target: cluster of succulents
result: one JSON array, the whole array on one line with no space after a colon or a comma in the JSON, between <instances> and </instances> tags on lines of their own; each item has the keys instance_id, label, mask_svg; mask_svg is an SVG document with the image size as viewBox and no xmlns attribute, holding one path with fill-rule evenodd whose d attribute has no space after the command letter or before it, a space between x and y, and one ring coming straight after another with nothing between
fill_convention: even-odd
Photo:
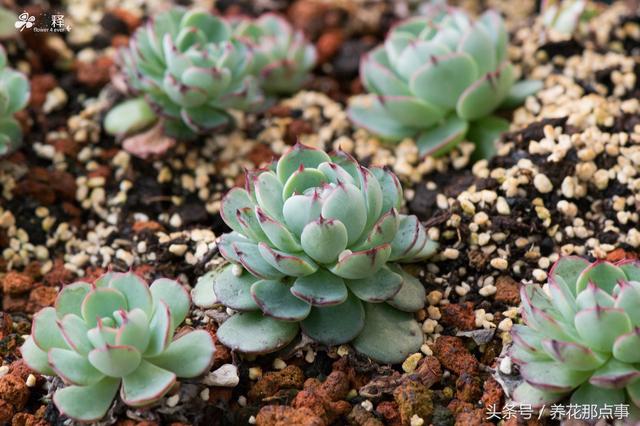
<instances>
[{"instance_id":1,"label":"cluster of succulents","mask_svg":"<svg viewBox=\"0 0 640 426\"><path fill-rule=\"evenodd\" d=\"M19 122L15 119L14 114L22 109L27 105L30 95L30 87L29 82L23 74L15 70L8 67L7 60L7 56L4 48L0 45L0 156L9 153L18 147L22 141L22 130Z\"/></svg>"},{"instance_id":2,"label":"cluster of succulents","mask_svg":"<svg viewBox=\"0 0 640 426\"><path fill-rule=\"evenodd\" d=\"M102 418L109 408L118 390L124 403L134 407L148 405L161 399L174 385L177 377L196 377L207 371L212 364L215 347L211 336L203 329L174 335L176 328L187 316L190 305L189 295L179 283L168 279L158 279L150 286L133 273L116 273L110 272L97 279L94 283L78 282L65 286L58 295L54 307L44 308L34 316L31 335L26 339L21 349L24 360L30 368L43 374L59 376L67 386L56 391L52 399L61 413L80 421L93 421Z\"/></svg>"},{"instance_id":3,"label":"cluster of succulents","mask_svg":"<svg viewBox=\"0 0 640 426\"><path fill-rule=\"evenodd\" d=\"M461 141L467 139L475 142L477 156L487 157L494 151L493 144L499 134L508 128L508 121L491 114L499 107L516 105L540 88L541 82L527 81L516 82L516 74L507 56L508 35L501 16L493 11L488 11L474 21L462 10L435 5L428 16L414 17L400 23L391 30L384 43L363 57L360 67L361 80L370 95L353 98L348 112L352 121L391 143L410 137L415 139L421 155L442 155L454 148Z\"/></svg>"},{"instance_id":4,"label":"cluster of succulents","mask_svg":"<svg viewBox=\"0 0 640 426\"><path fill-rule=\"evenodd\" d=\"M165 134L185 140L230 125L233 121L230 110L253 111L265 103L264 93L271 95L296 91L306 79L309 71L315 63L315 49L305 41L302 33L296 32L282 19L268 15L254 21L242 20L235 24L206 12L175 8L158 15L144 27L137 30L126 49L121 50L119 57L120 67L129 91L140 98L124 102L111 110L105 119L105 130L114 135L130 134L148 126L162 116Z\"/></svg>"},{"instance_id":5,"label":"cluster of succulents","mask_svg":"<svg viewBox=\"0 0 640 426\"><path fill-rule=\"evenodd\" d=\"M218 243L219 251L230 263L201 277L192 294L195 304L205 308L221 303L238 312L223 323L216 334L223 344L240 352L258 354L279 350L294 340L300 330L311 339L326 345L336 345L351 342L356 350L378 361L393 363L402 362L407 355L418 350L423 342L422 332L412 313L424 307L425 291L419 280L402 269L398 263L424 260L434 253L438 245L429 239L423 226L416 217L398 213L403 201L402 190L396 176L388 170L375 167L367 169L343 151L330 155L323 151L297 144L289 150L269 169L258 170L247 175L246 188L234 188L222 199L221 216L233 232L222 235Z\"/></svg>"},{"instance_id":6,"label":"cluster of succulents","mask_svg":"<svg viewBox=\"0 0 640 426\"><path fill-rule=\"evenodd\" d=\"M513 396L516 401L537 406L553 403L571 394L571 404L627 404L640 411L640 261L625 260L616 264L600 261L591 264L580 257L563 257L555 264L549 274L548 291L532 283L521 288L522 314L525 325L515 325L512 330L513 343L511 357L519 366L524 382L516 388Z\"/></svg>"},{"instance_id":7,"label":"cluster of succulents","mask_svg":"<svg viewBox=\"0 0 640 426\"><path fill-rule=\"evenodd\" d=\"M251 45L254 56L254 61L253 65L254 73L260 80L260 84L266 94L271 96L276 95L290 94L300 89L309 77L309 73L316 63L316 51L313 45L307 42L302 32L294 30L290 24L283 18L273 13L267 13L254 20L244 18L237 20L234 24L234 34L238 37L246 40Z\"/></svg>"}]
</instances>

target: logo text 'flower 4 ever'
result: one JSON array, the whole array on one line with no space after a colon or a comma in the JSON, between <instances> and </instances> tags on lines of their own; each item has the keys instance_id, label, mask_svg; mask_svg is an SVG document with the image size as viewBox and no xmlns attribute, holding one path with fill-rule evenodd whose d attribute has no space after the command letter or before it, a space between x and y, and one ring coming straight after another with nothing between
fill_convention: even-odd
<instances>
[{"instance_id":1,"label":"logo text 'flower 4 ever'","mask_svg":"<svg viewBox=\"0 0 640 426\"><path fill-rule=\"evenodd\" d=\"M18 19L15 23L15 28L21 32L25 29L31 29L35 32L67 32L71 30L70 26L65 24L65 16L62 14L50 14L43 15L43 19L39 21L48 21L49 26L35 26L36 17L25 11L18 16Z\"/></svg>"}]
</instances>

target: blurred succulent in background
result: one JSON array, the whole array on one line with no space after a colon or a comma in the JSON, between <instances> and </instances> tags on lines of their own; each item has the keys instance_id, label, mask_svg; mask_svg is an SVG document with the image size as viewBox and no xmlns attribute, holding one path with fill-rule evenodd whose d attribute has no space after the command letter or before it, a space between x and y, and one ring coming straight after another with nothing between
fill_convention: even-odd
<instances>
[{"instance_id":1,"label":"blurred succulent in background","mask_svg":"<svg viewBox=\"0 0 640 426\"><path fill-rule=\"evenodd\" d=\"M163 118L165 131L168 135L183 139L189 139L200 133L209 132L230 124L232 120L229 109L248 110L257 106L263 99L257 80L252 74L252 54L250 48L240 41L232 37L232 29L226 21L208 13L175 8L158 15L135 33L128 48L121 51L119 57L120 67L130 91L144 99L133 100L120 105L111 110L105 119L105 128L109 133L119 135L131 133L147 126L156 120L154 112Z\"/></svg>"},{"instance_id":2,"label":"blurred succulent in background","mask_svg":"<svg viewBox=\"0 0 640 426\"><path fill-rule=\"evenodd\" d=\"M614 264L601 261L590 264L580 257L563 257L555 264L549 274L548 292L533 284L521 287L522 315L526 325L515 325L512 330L513 343L511 357L519 366L524 382L515 389L513 397L517 402L539 406L557 401L571 394L571 404L629 404L638 411L640 404L640 262L627 260Z\"/></svg>"},{"instance_id":3,"label":"blurred succulent in background","mask_svg":"<svg viewBox=\"0 0 640 426\"><path fill-rule=\"evenodd\" d=\"M43 374L58 376L68 385L54 393L53 400L61 413L80 421L94 421L104 417L118 390L124 403L135 407L150 404L162 398L176 383L176 377L194 377L202 374L211 366L215 349L212 339L207 331L199 330L183 333L174 339L175 328L187 317L190 305L189 296L180 284L168 279L157 279L150 287L134 273L107 273L92 283L78 282L65 286L58 295L54 307L44 308L34 316L31 334L21 348L22 355L29 367Z\"/></svg>"},{"instance_id":4,"label":"blurred succulent in background","mask_svg":"<svg viewBox=\"0 0 640 426\"><path fill-rule=\"evenodd\" d=\"M585 13L586 5L586 1L582 0L543 0L541 8L542 21L545 27L564 35L571 36L577 29L581 19Z\"/></svg>"},{"instance_id":5,"label":"blurred succulent in background","mask_svg":"<svg viewBox=\"0 0 640 426\"><path fill-rule=\"evenodd\" d=\"M239 312L223 323L216 334L226 346L245 353L266 353L275 351L292 342L300 330L314 340L327 345L335 345L352 342L356 350L378 361L393 363L401 362L409 354L418 350L423 342L422 331L411 313L423 308L426 292L420 282L401 268L397 263L423 260L434 253L437 244L428 239L425 229L416 217L397 212L403 201L402 191L396 176L386 169L363 167L343 151L333 155L298 144L283 155L272 169L258 170L248 175L245 189L234 188L223 198L221 212L223 220L234 231L221 237L218 246L221 254L233 263L202 276L192 294L195 305L206 307L219 303Z\"/></svg>"},{"instance_id":6,"label":"blurred succulent in background","mask_svg":"<svg viewBox=\"0 0 640 426\"><path fill-rule=\"evenodd\" d=\"M472 140L477 144L476 157L488 157L494 150L493 144L501 132L508 129L508 121L490 114L499 107L516 105L541 87L541 82L524 81L514 84L516 76L507 56L508 35L501 17L497 12L487 11L474 22L461 10L448 8L442 5L434 5L429 16L411 18L400 23L391 30L384 43L363 57L360 67L361 82L372 95L352 98L348 112L352 121L384 139L393 142L409 137L414 137L422 155L444 155L464 139Z\"/></svg>"},{"instance_id":7,"label":"blurred succulent in background","mask_svg":"<svg viewBox=\"0 0 640 426\"><path fill-rule=\"evenodd\" d=\"M14 117L15 113L21 110L27 105L30 95L30 87L29 82L23 74L15 70L8 67L7 60L7 56L4 48L0 45L0 156L9 153L18 147L22 141L22 130L20 125Z\"/></svg>"},{"instance_id":8,"label":"blurred succulent in background","mask_svg":"<svg viewBox=\"0 0 640 426\"><path fill-rule=\"evenodd\" d=\"M253 67L254 73L259 79L265 93L272 96L290 94L299 90L309 77L309 73L316 63L316 51L314 45L307 42L302 32L294 30L290 24L283 18L273 13L267 13L255 20L245 19L239 19L234 24L234 34L241 39L247 40L253 49L254 57Z\"/></svg>"}]
</instances>

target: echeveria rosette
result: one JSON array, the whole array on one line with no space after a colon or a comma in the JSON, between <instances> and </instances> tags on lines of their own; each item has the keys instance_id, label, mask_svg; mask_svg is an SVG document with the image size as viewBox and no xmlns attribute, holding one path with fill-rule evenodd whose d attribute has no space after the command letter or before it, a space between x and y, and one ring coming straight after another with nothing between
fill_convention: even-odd
<instances>
[{"instance_id":1,"label":"echeveria rosette","mask_svg":"<svg viewBox=\"0 0 640 426\"><path fill-rule=\"evenodd\" d=\"M558 401L571 394L571 404L629 404L640 413L640 260L625 260L614 264L602 260L591 264L580 257L563 257L555 264L549 274L548 293L534 283L521 287L522 314L525 325L515 325L512 330L513 344L510 357L519 365L524 382L515 389L513 397L518 402L540 406Z\"/></svg>"},{"instance_id":2,"label":"echeveria rosette","mask_svg":"<svg viewBox=\"0 0 640 426\"><path fill-rule=\"evenodd\" d=\"M206 330L191 331L174 336L175 329L187 316L190 305L189 295L179 283L168 279L157 279L150 287L134 273L107 273L92 283L78 282L65 286L58 295L54 307L44 308L34 316L31 336L26 339L21 349L24 360L29 367L43 374L58 376L68 385L54 393L53 400L61 413L80 421L96 421L105 415L119 389L122 400L128 405L136 407L150 404L162 398L174 385L177 377L189 378L199 376L208 370L212 363L215 347L211 337Z\"/></svg>"},{"instance_id":3,"label":"echeveria rosette","mask_svg":"<svg viewBox=\"0 0 640 426\"><path fill-rule=\"evenodd\" d=\"M285 19L273 13L267 13L254 20L243 18L238 20L233 24L235 35L251 44L254 55L253 67L255 75L259 78L261 86L266 94L274 96L293 93L300 89L309 78L309 73L315 65L317 54L314 46L306 40L304 34L300 31L295 31Z\"/></svg>"},{"instance_id":4,"label":"echeveria rosette","mask_svg":"<svg viewBox=\"0 0 640 426\"><path fill-rule=\"evenodd\" d=\"M143 97L156 113L164 119L165 132L169 135L187 140L198 134L207 133L227 125L232 121L229 110L251 110L264 100L256 78L252 74L252 51L248 46L233 37L230 25L223 19L206 12L175 8L159 14L134 33L128 48L121 50L119 58L120 68L131 91ZM107 117L104 125L110 133L123 134L131 131L131 126L126 117L126 111L120 111L117 106ZM150 115L145 111L139 115L146 118Z\"/></svg>"},{"instance_id":5,"label":"echeveria rosette","mask_svg":"<svg viewBox=\"0 0 640 426\"><path fill-rule=\"evenodd\" d=\"M485 158L494 150L493 144L499 133L508 129L508 121L490 114L505 104L517 104L540 87L541 82L523 81L515 84L516 75L507 55L508 35L501 17L496 11L487 11L474 22L462 10L436 6L429 16L409 18L392 28L383 45L377 47L363 57L360 67L361 81L371 95L352 98L348 112L351 120L385 140L394 142L409 137L415 138L421 155L444 155L464 139L471 139L478 144L477 153Z\"/></svg>"},{"instance_id":6,"label":"echeveria rosette","mask_svg":"<svg viewBox=\"0 0 640 426\"><path fill-rule=\"evenodd\" d=\"M30 95L30 85L25 75L15 70L8 67L7 60L7 56L4 48L0 45L0 156L7 154L19 147L22 141L22 130L20 125L14 117L15 113L21 110L27 105Z\"/></svg>"},{"instance_id":7,"label":"echeveria rosette","mask_svg":"<svg viewBox=\"0 0 640 426\"><path fill-rule=\"evenodd\" d=\"M402 362L408 354L418 351L423 341L423 334L412 313L424 307L425 291L420 282L401 268L398 263L420 261L432 255L438 245L429 239L418 218L397 212L403 202L402 190L396 176L387 169L373 167L368 170L343 151L330 156L323 151L298 144L285 153L272 169L259 170L248 174L246 188L234 188L222 199L221 216L233 232L221 236L218 245L220 253L231 263L202 277L193 292L194 303L203 307L221 303L238 312L222 324L216 333L223 344L241 352L258 354L276 351L293 341L300 330L315 341L328 345L337 345L351 342L356 350L378 361L392 363Z\"/></svg>"}]
</instances>

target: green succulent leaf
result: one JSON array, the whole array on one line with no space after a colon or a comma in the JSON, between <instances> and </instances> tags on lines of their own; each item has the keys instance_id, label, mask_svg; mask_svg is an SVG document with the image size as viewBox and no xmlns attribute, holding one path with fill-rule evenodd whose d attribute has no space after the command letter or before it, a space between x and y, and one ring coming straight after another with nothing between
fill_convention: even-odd
<instances>
[{"instance_id":1,"label":"green succulent leaf","mask_svg":"<svg viewBox=\"0 0 640 426\"><path fill-rule=\"evenodd\" d=\"M234 272L234 265L230 264L220 270L216 271L213 278L213 283L212 287L215 295L219 301L232 309L240 311L249 311L259 309L251 295L251 287L256 280L255 277L247 273L237 276Z\"/></svg>"},{"instance_id":2,"label":"green succulent leaf","mask_svg":"<svg viewBox=\"0 0 640 426\"><path fill-rule=\"evenodd\" d=\"M581 371L595 370L606 362L608 358L608 354L603 354L595 352L585 346L572 342L568 342L551 339L546 339L542 341L542 346L547 354L560 363L562 363L568 368Z\"/></svg>"},{"instance_id":3,"label":"green succulent leaf","mask_svg":"<svg viewBox=\"0 0 640 426\"><path fill-rule=\"evenodd\" d=\"M276 172L277 176L282 183L286 182L302 165L304 169L311 168L316 169L321 163L331 161L330 157L323 151L300 144L296 144L292 149L283 155L277 163Z\"/></svg>"},{"instance_id":4,"label":"green succulent leaf","mask_svg":"<svg viewBox=\"0 0 640 426\"><path fill-rule=\"evenodd\" d=\"M137 368L129 374L123 377L121 391L121 398L126 404L134 407L146 405L161 398L176 382L176 375L169 371L163 369L143 359Z\"/></svg>"},{"instance_id":5,"label":"green succulent leaf","mask_svg":"<svg viewBox=\"0 0 640 426\"><path fill-rule=\"evenodd\" d=\"M585 309L577 313L575 319L575 327L581 339L591 348L600 351L610 351L617 336L631 332L631 324L629 318L622 309L612 308L602 308L598 307Z\"/></svg>"},{"instance_id":6,"label":"green succulent leaf","mask_svg":"<svg viewBox=\"0 0 640 426\"><path fill-rule=\"evenodd\" d=\"M173 336L172 320L171 317L170 309L166 303L161 301L156 304L155 310L150 323L150 330L151 332L148 345L144 353L145 356L153 356L158 355L166 349Z\"/></svg>"},{"instance_id":7,"label":"green succulent leaf","mask_svg":"<svg viewBox=\"0 0 640 426\"><path fill-rule=\"evenodd\" d=\"M605 407L603 406L606 404L616 405L625 403L625 394L623 389L608 389L593 385L587 382L582 384L575 390L571 396L570 403L573 404Z\"/></svg>"},{"instance_id":8,"label":"green succulent leaf","mask_svg":"<svg viewBox=\"0 0 640 426\"><path fill-rule=\"evenodd\" d=\"M245 268L253 275L259 278L268 279L280 279L284 274L272 264L263 257L262 252L269 254L273 258L275 254L268 253L265 249L261 250L259 249L258 245L252 242L242 243L233 243L233 247L236 257Z\"/></svg>"},{"instance_id":9,"label":"green succulent leaf","mask_svg":"<svg viewBox=\"0 0 640 426\"><path fill-rule=\"evenodd\" d=\"M540 361L542 362L533 362L525 364L520 367L520 372L523 378L531 385L537 388L556 393L568 392L589 378L591 371L582 371L572 370L554 362Z\"/></svg>"},{"instance_id":10,"label":"green succulent leaf","mask_svg":"<svg viewBox=\"0 0 640 426\"><path fill-rule=\"evenodd\" d=\"M131 346L112 346L108 345L102 348L93 349L88 355L88 359L92 366L105 375L112 377L123 377L131 373L137 369L142 359L141 354L138 350Z\"/></svg>"},{"instance_id":11,"label":"green succulent leaf","mask_svg":"<svg viewBox=\"0 0 640 426\"><path fill-rule=\"evenodd\" d=\"M386 140L398 141L416 134L418 129L407 127L390 117L388 112L381 100L377 98L367 97L355 97L350 99L350 104L347 112L351 121Z\"/></svg>"},{"instance_id":12,"label":"green succulent leaf","mask_svg":"<svg viewBox=\"0 0 640 426\"><path fill-rule=\"evenodd\" d=\"M340 221L345 227L347 231L347 243L350 245L357 241L366 226L367 208L359 190L355 185L344 183L333 188L323 201L321 213L325 219L334 219Z\"/></svg>"},{"instance_id":13,"label":"green succulent leaf","mask_svg":"<svg viewBox=\"0 0 640 426\"><path fill-rule=\"evenodd\" d=\"M141 97L124 101L109 111L104 120L104 127L106 132L112 135L122 136L139 132L149 127L157 121L157 117L145 99Z\"/></svg>"},{"instance_id":14,"label":"green succulent leaf","mask_svg":"<svg viewBox=\"0 0 640 426\"><path fill-rule=\"evenodd\" d=\"M264 259L267 262L283 274L296 277L308 275L314 273L319 267L307 256L303 254L289 254L272 248L264 243L260 243L258 246L260 254Z\"/></svg>"},{"instance_id":15,"label":"green succulent leaf","mask_svg":"<svg viewBox=\"0 0 640 426\"><path fill-rule=\"evenodd\" d=\"M343 279L322 268L320 268L313 274L297 278L290 290L293 295L302 300L314 306L326 306L339 304L345 301L348 295L347 288Z\"/></svg>"},{"instance_id":16,"label":"green succulent leaf","mask_svg":"<svg viewBox=\"0 0 640 426\"><path fill-rule=\"evenodd\" d=\"M415 312L423 308L426 297L426 292L424 287L418 279L405 271L400 267L396 265L392 265L391 270L401 276L403 281L399 291L391 298L385 301L390 305L399 310L407 312Z\"/></svg>"},{"instance_id":17,"label":"green succulent leaf","mask_svg":"<svg viewBox=\"0 0 640 426\"><path fill-rule=\"evenodd\" d=\"M32 324L32 337L34 342L41 350L46 351L52 348L68 348L68 347L56 323L57 317L55 309L51 307L41 309L34 317Z\"/></svg>"},{"instance_id":18,"label":"green succulent leaf","mask_svg":"<svg viewBox=\"0 0 640 426\"><path fill-rule=\"evenodd\" d=\"M611 358L607 363L594 372L589 379L589 383L602 388L613 389L619 389L624 387L640 378L640 371L635 366L620 361L615 358Z\"/></svg>"},{"instance_id":19,"label":"green succulent leaf","mask_svg":"<svg viewBox=\"0 0 640 426\"><path fill-rule=\"evenodd\" d=\"M611 293L619 280L626 280L626 276L623 270L614 265L607 262L596 262L585 268L579 276L576 283L577 292L580 292L586 288L589 282L593 282L598 287L611 295Z\"/></svg>"},{"instance_id":20,"label":"green succulent leaf","mask_svg":"<svg viewBox=\"0 0 640 426\"><path fill-rule=\"evenodd\" d=\"M348 279L360 279L368 277L377 272L385 263L388 260L391 253L391 247L388 243L368 250L358 251L349 253L345 252L339 257L338 262L329 268L331 272L341 277Z\"/></svg>"},{"instance_id":21,"label":"green succulent leaf","mask_svg":"<svg viewBox=\"0 0 640 426\"><path fill-rule=\"evenodd\" d=\"M300 324L303 332L311 338L321 343L328 345L337 345L349 342L357 336L361 331L364 325L365 319L365 313L362 302L350 292L344 303L322 307L314 306L311 310L310 314ZM336 321L339 317L340 321Z\"/></svg>"},{"instance_id":22,"label":"green succulent leaf","mask_svg":"<svg viewBox=\"0 0 640 426\"><path fill-rule=\"evenodd\" d=\"M65 316L63 315L70 314L81 315L81 308L82 302L87 294L91 289L91 284L84 282L77 282L64 286L61 290L55 302L55 311L59 319Z\"/></svg>"},{"instance_id":23,"label":"green succulent leaf","mask_svg":"<svg viewBox=\"0 0 640 426\"><path fill-rule=\"evenodd\" d=\"M115 311L128 309L127 302L123 294L116 289L108 288L95 288L88 292L82 303L81 308L82 316L89 327L93 327L97 325L99 319L105 317L110 317Z\"/></svg>"},{"instance_id":24,"label":"green succulent leaf","mask_svg":"<svg viewBox=\"0 0 640 426\"><path fill-rule=\"evenodd\" d=\"M392 271L386 267L382 267L378 272L371 276L363 279L346 280L347 287L360 299L366 302L375 303L386 301L396 295L402 286L403 282L402 276Z\"/></svg>"},{"instance_id":25,"label":"green succulent leaf","mask_svg":"<svg viewBox=\"0 0 640 426\"><path fill-rule=\"evenodd\" d=\"M54 375L55 373L49 363L47 352L44 351L36 345L33 338L29 335L25 340L20 349L22 357L27 366L34 370L47 375Z\"/></svg>"},{"instance_id":26,"label":"green succulent leaf","mask_svg":"<svg viewBox=\"0 0 640 426\"><path fill-rule=\"evenodd\" d=\"M62 320L58 320L57 324L60 330L62 336L69 348L82 355L86 356L90 351L93 348L89 339L87 336L88 331L88 327L83 319L77 315L69 313L64 316Z\"/></svg>"},{"instance_id":27,"label":"green succulent leaf","mask_svg":"<svg viewBox=\"0 0 640 426\"><path fill-rule=\"evenodd\" d=\"M215 352L215 346L211 335L205 330L195 330L179 337L173 341L163 353L154 357L148 358L149 362L156 366L174 373L178 377L183 377L188 378L200 376L208 370L212 363Z\"/></svg>"},{"instance_id":28,"label":"green succulent leaf","mask_svg":"<svg viewBox=\"0 0 640 426\"><path fill-rule=\"evenodd\" d=\"M280 281L270 280L258 280L251 287L251 295L264 314L273 318L284 321L300 321L307 317L311 309L311 305L304 301L294 296L291 292L292 287Z\"/></svg>"},{"instance_id":29,"label":"green succulent leaf","mask_svg":"<svg viewBox=\"0 0 640 426\"><path fill-rule=\"evenodd\" d=\"M87 357L71 350L56 348L52 348L48 353L48 360L51 367L55 372L59 376L69 383L77 385L91 385L96 383L103 379L105 375L94 367Z\"/></svg>"},{"instance_id":30,"label":"green succulent leaf","mask_svg":"<svg viewBox=\"0 0 640 426\"><path fill-rule=\"evenodd\" d=\"M411 76L410 83L411 92L416 96L429 103L451 109L455 108L458 97L476 80L479 75L477 65L469 55L463 52L456 52L432 58L417 69Z\"/></svg>"},{"instance_id":31,"label":"green succulent leaf","mask_svg":"<svg viewBox=\"0 0 640 426\"><path fill-rule=\"evenodd\" d=\"M354 339L353 344L355 349L375 360L384 363L399 363L405 360L407 356L419 350L423 342L423 334L418 323L414 319L412 314L400 311L385 303L373 304L365 302L365 325L361 333Z\"/></svg>"},{"instance_id":32,"label":"green succulent leaf","mask_svg":"<svg viewBox=\"0 0 640 426\"><path fill-rule=\"evenodd\" d=\"M165 302L169 308L172 322L172 328L175 328L184 321L188 314L190 306L190 300L187 291L176 281L164 278L161 278L154 281L149 288L151 294L155 305L157 306L159 302Z\"/></svg>"},{"instance_id":33,"label":"green succulent leaf","mask_svg":"<svg viewBox=\"0 0 640 426\"><path fill-rule=\"evenodd\" d=\"M637 306L640 306L640 283L635 281L621 281L619 285L620 290L615 301L615 307L624 310L629 317L633 326L638 327L640 326L640 311Z\"/></svg>"},{"instance_id":34,"label":"green succulent leaf","mask_svg":"<svg viewBox=\"0 0 640 426\"><path fill-rule=\"evenodd\" d=\"M54 402L61 414L80 421L90 422L99 420L104 416L111 405L120 385L120 380L108 377L92 385L86 386L68 386L55 392L53 398Z\"/></svg>"},{"instance_id":35,"label":"green succulent leaf","mask_svg":"<svg viewBox=\"0 0 640 426\"><path fill-rule=\"evenodd\" d=\"M577 290L577 282L580 275L589 265L589 262L582 258L577 256L566 256L561 258L554 264L549 272L549 276L552 281L560 277L574 296L582 289Z\"/></svg>"},{"instance_id":36,"label":"green succulent leaf","mask_svg":"<svg viewBox=\"0 0 640 426\"><path fill-rule=\"evenodd\" d=\"M321 216L320 218L307 224L304 228L301 235L301 245L304 251L312 258L316 261L322 264L328 264L337 260L340 253L346 249L348 242L348 236L346 227L341 221L333 219L326 220Z\"/></svg>"},{"instance_id":37,"label":"green succulent leaf","mask_svg":"<svg viewBox=\"0 0 640 426\"><path fill-rule=\"evenodd\" d=\"M480 76L495 70L498 64L496 61L496 52L494 43L489 32L486 31L482 25L475 23L464 35L461 39L458 48L459 51L464 52L471 56L477 67L477 72L476 76Z\"/></svg>"},{"instance_id":38,"label":"green succulent leaf","mask_svg":"<svg viewBox=\"0 0 640 426\"><path fill-rule=\"evenodd\" d=\"M617 337L613 345L613 356L620 361L631 364L640 362L640 351L637 350L640 348L640 328L636 327L633 331L621 335Z\"/></svg>"},{"instance_id":39,"label":"green succulent leaf","mask_svg":"<svg viewBox=\"0 0 640 426\"><path fill-rule=\"evenodd\" d=\"M256 216L264 234L268 237L269 241L277 248L286 252L299 252L302 248L293 233L290 231L281 223L268 216L260 207L256 207Z\"/></svg>"},{"instance_id":40,"label":"green succulent leaf","mask_svg":"<svg viewBox=\"0 0 640 426\"><path fill-rule=\"evenodd\" d=\"M523 382L514 390L513 399L523 404L530 404L534 408L539 408L556 402L562 399L567 394L563 392L554 392L540 389L532 386L528 382Z\"/></svg>"},{"instance_id":41,"label":"green succulent leaf","mask_svg":"<svg viewBox=\"0 0 640 426\"><path fill-rule=\"evenodd\" d=\"M499 106L506 96L509 89L514 82L513 68L510 63L505 62L494 72L488 73L475 82L466 89L458 99L456 110L458 116L465 120L476 120L491 113Z\"/></svg>"},{"instance_id":42,"label":"green succulent leaf","mask_svg":"<svg viewBox=\"0 0 640 426\"><path fill-rule=\"evenodd\" d=\"M451 115L444 120L444 122L425 131L420 134L416 141L421 157L430 155L436 157L441 156L449 152L457 146L465 137L469 128L468 122L455 115Z\"/></svg>"},{"instance_id":43,"label":"green succulent leaf","mask_svg":"<svg viewBox=\"0 0 640 426\"><path fill-rule=\"evenodd\" d=\"M146 315L151 315L153 307L152 294L147 284L139 277L130 271L129 273L123 274L114 274L110 280L108 286L119 291L126 299L128 308L131 309L140 308Z\"/></svg>"},{"instance_id":44,"label":"green succulent leaf","mask_svg":"<svg viewBox=\"0 0 640 426\"><path fill-rule=\"evenodd\" d=\"M299 328L298 323L277 320L273 318L265 316L260 311L255 311L236 314L224 322L217 331L217 335L220 341L226 346L232 349L251 354L259 354L273 352L284 347L288 344L296 337Z\"/></svg>"},{"instance_id":45,"label":"green succulent leaf","mask_svg":"<svg viewBox=\"0 0 640 426\"><path fill-rule=\"evenodd\" d=\"M198 278L196 285L191 292L191 297L194 304L199 307L204 308L211 308L216 304L218 299L214 291L214 283L218 272L214 270Z\"/></svg>"}]
</instances>

